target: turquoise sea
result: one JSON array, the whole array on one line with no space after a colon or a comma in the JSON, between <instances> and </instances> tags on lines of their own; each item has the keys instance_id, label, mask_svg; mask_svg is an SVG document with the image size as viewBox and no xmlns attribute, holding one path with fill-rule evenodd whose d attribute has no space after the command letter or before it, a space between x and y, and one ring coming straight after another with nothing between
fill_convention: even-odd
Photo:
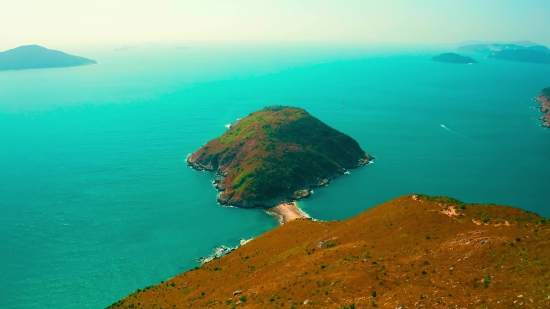
<instances>
[{"instance_id":1,"label":"turquoise sea","mask_svg":"<svg viewBox=\"0 0 550 309\"><path fill-rule=\"evenodd\" d=\"M548 190L550 170L550 130L540 127L538 104L532 100L542 88L550 86L550 66L489 60L476 56L479 65L456 65L431 62L430 57L444 51L432 48L398 49L329 48L325 46L283 47L192 46L188 49L153 47L126 50L92 49L68 50L99 61L99 65L62 69L0 72L0 309L44 308L103 308L137 289L157 283L195 266L197 257L204 256L220 245L236 246L242 238L254 237L276 226L275 220L261 211L219 207L210 175L186 168L185 156L225 131L224 125L268 105L288 105L301 107L328 124L355 138L366 151L376 157L375 163L356 170L315 191L312 197L299 203L312 217L321 220L345 219L392 198L411 193L452 196L466 202L493 203L515 206L550 217Z\"/></svg>"}]
</instances>

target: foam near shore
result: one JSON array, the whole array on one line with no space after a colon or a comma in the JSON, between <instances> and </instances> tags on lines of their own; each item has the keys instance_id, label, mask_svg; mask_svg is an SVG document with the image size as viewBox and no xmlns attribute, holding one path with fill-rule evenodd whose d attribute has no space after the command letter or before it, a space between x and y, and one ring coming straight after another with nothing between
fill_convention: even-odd
<instances>
[{"instance_id":1,"label":"foam near shore","mask_svg":"<svg viewBox=\"0 0 550 309\"><path fill-rule=\"evenodd\" d=\"M296 202L291 202L289 203L283 203L276 206L268 209L267 213L276 217L280 225L282 225L290 221L297 219L311 219L309 215L302 211L298 206Z\"/></svg>"}]
</instances>

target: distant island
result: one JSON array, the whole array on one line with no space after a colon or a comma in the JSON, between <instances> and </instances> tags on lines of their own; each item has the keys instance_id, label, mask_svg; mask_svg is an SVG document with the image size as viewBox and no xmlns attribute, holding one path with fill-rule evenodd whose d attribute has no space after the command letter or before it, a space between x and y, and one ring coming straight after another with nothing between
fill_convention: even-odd
<instances>
[{"instance_id":1,"label":"distant island","mask_svg":"<svg viewBox=\"0 0 550 309\"><path fill-rule=\"evenodd\" d=\"M96 64L97 62L93 60L64 53L60 51L52 50L36 45L28 45L9 50L0 53L0 71L5 70L18 70L33 69L56 68L79 66L85 65Z\"/></svg>"},{"instance_id":2,"label":"distant island","mask_svg":"<svg viewBox=\"0 0 550 309\"><path fill-rule=\"evenodd\" d=\"M435 56L431 59L434 61L448 63L465 64L469 64L478 63L477 61L470 57L464 56L454 53L443 53L443 54L436 56Z\"/></svg>"},{"instance_id":3,"label":"distant island","mask_svg":"<svg viewBox=\"0 0 550 309\"><path fill-rule=\"evenodd\" d=\"M545 46L530 42L518 42L516 43L496 43L474 44L461 46L457 48L458 51L466 53L474 53L487 54L507 50L523 50L523 49L539 51L550 52L550 50Z\"/></svg>"},{"instance_id":4,"label":"distant island","mask_svg":"<svg viewBox=\"0 0 550 309\"><path fill-rule=\"evenodd\" d=\"M500 44L496 43L486 44L477 44L461 46L457 48L458 51L466 53L473 53L486 54L489 59L507 60L512 61L538 63L550 63L550 49L545 46L536 44L529 42L525 42L526 45L520 45L521 41L516 44Z\"/></svg>"},{"instance_id":5,"label":"distant island","mask_svg":"<svg viewBox=\"0 0 550 309\"><path fill-rule=\"evenodd\" d=\"M497 52L491 53L487 58L491 59L506 60L522 62L541 63L550 64L550 52L541 51L537 50L529 49L520 49L516 50L504 50Z\"/></svg>"},{"instance_id":6,"label":"distant island","mask_svg":"<svg viewBox=\"0 0 550 309\"><path fill-rule=\"evenodd\" d=\"M550 280L550 246L546 245L550 237L550 221L533 213L507 206L468 204L448 197L434 197L416 194L401 197L369 209L363 213L343 221L322 222L296 220L270 231L250 241L228 254L152 286L139 289L108 307L112 309L134 308L254 308L498 308L548 308L550 303L548 287Z\"/></svg>"},{"instance_id":7,"label":"distant island","mask_svg":"<svg viewBox=\"0 0 550 309\"><path fill-rule=\"evenodd\" d=\"M363 151L354 139L330 127L300 108L281 106L271 106L255 112L231 125L227 132L206 144L187 158L188 165L195 169L216 172L218 177L214 182L216 188L221 191L218 197L219 204L247 208L260 207L267 208L293 201L309 196L311 188L327 185L333 179L343 174L349 169L364 165L372 161L373 157Z\"/></svg>"},{"instance_id":8,"label":"distant island","mask_svg":"<svg viewBox=\"0 0 550 309\"><path fill-rule=\"evenodd\" d=\"M538 101L541 103L541 111L546 114L544 114L540 119L544 121L545 122L541 125L545 127L550 127L550 87L543 89L536 99Z\"/></svg>"}]
</instances>

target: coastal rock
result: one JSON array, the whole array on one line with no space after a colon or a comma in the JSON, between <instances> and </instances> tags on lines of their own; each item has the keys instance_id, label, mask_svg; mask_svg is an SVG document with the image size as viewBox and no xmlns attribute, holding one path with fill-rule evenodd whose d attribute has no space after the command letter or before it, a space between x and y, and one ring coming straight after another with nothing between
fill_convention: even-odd
<instances>
[{"instance_id":1,"label":"coastal rock","mask_svg":"<svg viewBox=\"0 0 550 309\"><path fill-rule=\"evenodd\" d=\"M220 204L248 208L262 207L266 208L308 197L312 188L327 185L331 180L344 174L348 169L360 167L371 162L374 158L363 151L357 142L349 136L330 127L300 108L280 106L272 106L253 113L235 123L221 136L209 142L187 158L187 164L195 170L216 172L217 178L212 182L220 193L217 199Z\"/></svg>"},{"instance_id":2,"label":"coastal rock","mask_svg":"<svg viewBox=\"0 0 550 309\"><path fill-rule=\"evenodd\" d=\"M543 122L542 126L546 127L550 127L550 87L543 89L536 99L538 101L541 103L541 111L545 114L540 118Z\"/></svg>"},{"instance_id":3,"label":"coastal rock","mask_svg":"<svg viewBox=\"0 0 550 309\"><path fill-rule=\"evenodd\" d=\"M294 192L293 197L296 201L297 200L309 197L311 193L310 192L309 190L305 189L301 190L298 190Z\"/></svg>"}]
</instances>

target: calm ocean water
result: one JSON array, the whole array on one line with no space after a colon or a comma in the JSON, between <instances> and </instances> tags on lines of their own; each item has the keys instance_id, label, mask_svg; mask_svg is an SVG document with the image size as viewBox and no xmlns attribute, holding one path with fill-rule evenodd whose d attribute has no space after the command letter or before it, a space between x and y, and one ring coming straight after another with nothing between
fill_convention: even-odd
<instances>
[{"instance_id":1,"label":"calm ocean water","mask_svg":"<svg viewBox=\"0 0 550 309\"><path fill-rule=\"evenodd\" d=\"M268 105L289 105L301 107L328 124L356 138L363 149L376 157L375 163L336 180L326 188L316 189L312 197L300 203L304 210L319 220L345 219L395 197L410 193L452 196L467 202L492 203L516 206L550 217L550 204L547 199L550 170L550 130L541 128L534 98L542 88L550 86L550 66L479 59L480 65L448 65L429 61L437 51L288 48L224 48L202 47L182 50L138 49L123 51L80 51L82 55L98 60L100 65L65 69L0 72L0 308L103 308L137 289L160 282L196 265L194 258L208 254L219 245L237 245L240 239L256 236L276 226L276 221L261 211L226 208L217 205L210 174L193 171L185 166L185 156L224 131L226 124Z\"/></svg>"}]
</instances>

